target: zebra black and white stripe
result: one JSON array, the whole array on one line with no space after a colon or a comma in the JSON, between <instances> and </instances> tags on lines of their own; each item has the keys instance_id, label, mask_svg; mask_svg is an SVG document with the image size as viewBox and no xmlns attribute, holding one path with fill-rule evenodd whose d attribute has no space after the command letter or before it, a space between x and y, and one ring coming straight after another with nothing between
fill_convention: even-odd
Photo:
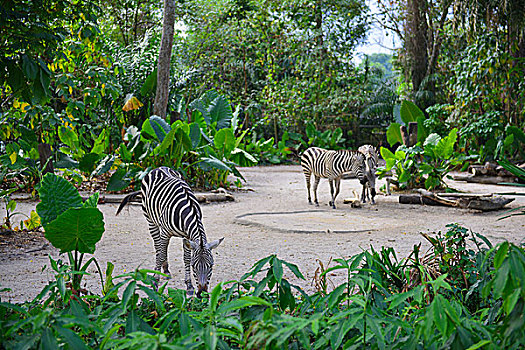
<instances>
[{"instance_id":1,"label":"zebra black and white stripe","mask_svg":"<svg viewBox=\"0 0 525 350\"><path fill-rule=\"evenodd\" d=\"M161 271L162 267L164 272L171 277L168 267L167 254L170 237L183 238L183 254L185 270L185 281L188 293L193 294L194 289L191 279L190 265L197 285L197 296L199 297L202 291L207 291L212 272L214 260L211 250L219 245L224 238L208 243L203 224L201 208L192 190L177 172L167 167L161 167L151 171L142 181L141 191L132 193L124 198L117 211L117 215L133 196L140 194L142 198L142 209L149 226L149 230L154 242L156 254L156 270Z\"/></svg>"},{"instance_id":2,"label":"zebra black and white stripe","mask_svg":"<svg viewBox=\"0 0 525 350\"><path fill-rule=\"evenodd\" d=\"M359 146L358 151L360 152L365 156L366 176L367 180L362 189L361 202L365 203L367 199L371 200L371 204L375 204L375 197L376 193L375 186L376 172L378 165L378 160L379 162L377 151L375 147L370 144ZM370 198L370 193L372 197Z\"/></svg>"},{"instance_id":3,"label":"zebra black and white stripe","mask_svg":"<svg viewBox=\"0 0 525 350\"><path fill-rule=\"evenodd\" d=\"M308 195L308 201L311 205L310 182L311 174L314 178L313 188L314 194L314 202L317 207L319 205L317 197L317 188L321 178L327 178L329 181L332 200L328 203L335 209L335 201L340 189L340 181L343 173L348 172L353 172L362 184L365 184L366 180L364 155L358 151L340 150L336 151L323 149L316 147L310 147L301 155L301 165L305 176ZM334 189L334 181L335 183L335 192Z\"/></svg>"}]
</instances>

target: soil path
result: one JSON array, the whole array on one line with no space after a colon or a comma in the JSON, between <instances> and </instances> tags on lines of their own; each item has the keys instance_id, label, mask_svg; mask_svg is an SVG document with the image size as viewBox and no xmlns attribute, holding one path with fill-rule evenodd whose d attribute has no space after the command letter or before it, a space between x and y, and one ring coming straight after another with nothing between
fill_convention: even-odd
<instances>
[{"instance_id":1,"label":"soil path","mask_svg":"<svg viewBox=\"0 0 525 350\"><path fill-rule=\"evenodd\" d=\"M525 216L516 216L497 222L503 211L483 213L454 208L399 204L397 195L376 197L376 205L365 204L357 210L342 202L344 198L354 197L352 190L360 193L360 186L357 180L343 180L337 202L338 208L334 210L328 206L329 194L328 181L322 180L318 190L321 206L317 208L307 204L304 177L299 166L264 167L242 168L247 190L234 192L235 201L202 205L203 219L209 241L225 236L224 242L215 251L215 264L212 284L239 278L258 260L274 253L280 258L298 265L306 280L301 282L286 276L308 291L313 291L312 280L320 262L327 266L331 258L347 257L373 247L378 250L383 246L393 247L400 258L407 256L415 244L421 243L424 250L429 246L419 232L447 231L445 225L455 222L484 235L494 243L504 240L519 244L525 242ZM129 205L119 216L115 216L116 204L98 205L104 215L106 231L97 246L95 256L103 270L109 261L115 264L114 276L138 268L153 268L155 257L153 245L139 205ZM0 255L0 289L8 288L12 291L0 290L1 301L19 302L34 298L54 275L49 267L48 253L54 258L68 259L65 255L60 256L54 248L48 246L41 250L14 247ZM183 278L182 243L181 239L172 239L169 249L169 265L173 277L169 282L168 287L184 288ZM523 188L471 184L451 181L450 186L464 191L478 193L515 191L525 193ZM99 291L101 286L95 274L85 278L88 290ZM16 210L27 214L36 206L36 202L20 202ZM508 208L525 205L525 196L517 196ZM335 284L344 276L335 275L330 278ZM5 213L5 207L0 206L1 213ZM378 188L385 183L379 180Z\"/></svg>"}]
</instances>

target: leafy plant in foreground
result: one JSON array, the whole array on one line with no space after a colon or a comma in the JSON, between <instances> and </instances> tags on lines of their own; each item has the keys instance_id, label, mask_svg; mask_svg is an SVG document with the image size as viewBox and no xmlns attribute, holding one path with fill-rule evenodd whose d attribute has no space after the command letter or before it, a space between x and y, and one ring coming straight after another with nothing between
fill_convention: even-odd
<instances>
[{"instance_id":1,"label":"leafy plant in foreground","mask_svg":"<svg viewBox=\"0 0 525 350\"><path fill-rule=\"evenodd\" d=\"M28 348L99 348L130 349L141 348L164 349L340 349L388 349L392 348L415 349L449 348L454 349L519 349L525 345L522 316L525 305L525 254L522 247L505 242L494 247L481 235L475 236L488 245L485 249L476 239L477 251L466 247L467 231L460 226L451 224L447 233L431 238L433 243L427 255L435 260L420 259L417 246L409 259L398 259L392 248L365 251L352 257L337 259L335 265L324 270L325 275L343 271L344 283L336 284L332 290L308 294L287 280L286 276L302 279L303 275L296 266L271 255L256 262L240 281L221 282L203 299L188 299L184 290L171 289L163 285L157 291L153 285L152 270L139 270L112 278L103 296L94 294L82 296L67 303L61 303L64 284L58 280L50 283L34 301L22 304L0 303L0 342L5 349L20 346ZM468 299L479 292L482 302L467 303ZM425 264L433 264L437 273L431 277ZM58 266L61 272L68 274L67 268ZM470 283L465 287L463 273Z\"/></svg>"},{"instance_id":2,"label":"leafy plant in foreground","mask_svg":"<svg viewBox=\"0 0 525 350\"><path fill-rule=\"evenodd\" d=\"M46 174L43 179L38 190L41 201L36 208L45 231L45 236L53 246L59 249L61 253L67 253L72 271L71 282L72 292L78 295L80 291L82 277L91 263L96 263L102 283L102 273L94 257L90 258L87 262L82 265L83 258L86 253L93 254L95 250L95 245L101 238L104 231L103 215L97 207L99 194L94 194L83 203L81 197L75 187L63 178L52 174Z\"/></svg>"}]
</instances>

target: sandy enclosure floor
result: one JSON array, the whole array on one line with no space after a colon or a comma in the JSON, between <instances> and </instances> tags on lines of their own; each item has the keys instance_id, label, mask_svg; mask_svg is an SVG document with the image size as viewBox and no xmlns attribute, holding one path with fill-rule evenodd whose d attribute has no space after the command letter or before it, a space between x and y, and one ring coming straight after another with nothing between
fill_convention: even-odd
<instances>
[{"instance_id":1,"label":"sandy enclosure floor","mask_svg":"<svg viewBox=\"0 0 525 350\"><path fill-rule=\"evenodd\" d=\"M289 272L285 276L309 292L314 290L312 280L320 261L326 266L331 258L347 257L372 247L378 250L383 246L393 247L400 258L406 257L415 245L421 242L424 252L429 245L418 232L446 231L446 224L455 222L484 235L494 243L504 240L519 244L525 242L525 216L517 216L499 221L503 211L483 213L454 208L399 204L397 195L388 196L378 195L376 205L365 204L358 210L343 203L343 199L353 197L352 189L360 193L360 185L356 179L343 180L337 203L338 208L334 210L328 206L329 186L326 180L321 181L318 191L321 206L317 208L308 205L304 177L299 166L272 166L240 169L247 181L246 190L233 192L236 201L202 205L203 219L209 241L225 236L224 242L215 251L215 263L212 285L218 282L238 279L258 260L274 253L280 258L298 265L306 280L295 280ZM103 270L109 261L115 264L114 276L139 268L153 268L155 257L152 241L139 205L134 204L127 207L118 217L114 216L117 204L103 204L98 207L104 213L106 231L97 246L95 256ZM54 275L49 267L48 253L56 260L60 256L52 246L41 250L14 247L0 255L0 289L7 288L12 290L0 292L1 301L19 302L34 298ZM183 281L182 243L180 239L172 238L169 248L169 263L173 278L168 282L168 287L185 288ZM509 187L450 182L451 186L464 191L478 193L515 191L525 193L525 189ZM100 291L100 282L94 274L85 278L89 291ZM16 210L27 214L36 207L36 202L20 202ZM517 196L508 208L525 205L525 196ZM344 276L335 275L329 278L335 283L341 282ZM0 205L0 211L5 214L5 207ZM378 181L378 189L384 182Z\"/></svg>"}]
</instances>

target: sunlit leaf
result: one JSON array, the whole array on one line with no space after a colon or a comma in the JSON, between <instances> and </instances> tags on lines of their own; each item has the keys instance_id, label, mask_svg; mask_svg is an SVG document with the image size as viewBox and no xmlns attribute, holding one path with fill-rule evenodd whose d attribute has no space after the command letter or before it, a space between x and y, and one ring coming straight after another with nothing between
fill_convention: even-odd
<instances>
[{"instance_id":1,"label":"sunlit leaf","mask_svg":"<svg viewBox=\"0 0 525 350\"><path fill-rule=\"evenodd\" d=\"M143 105L136 97L131 94L130 93L127 97L126 95L126 100L124 105L122 108L122 110L126 112L129 111L138 109L142 107Z\"/></svg>"}]
</instances>

